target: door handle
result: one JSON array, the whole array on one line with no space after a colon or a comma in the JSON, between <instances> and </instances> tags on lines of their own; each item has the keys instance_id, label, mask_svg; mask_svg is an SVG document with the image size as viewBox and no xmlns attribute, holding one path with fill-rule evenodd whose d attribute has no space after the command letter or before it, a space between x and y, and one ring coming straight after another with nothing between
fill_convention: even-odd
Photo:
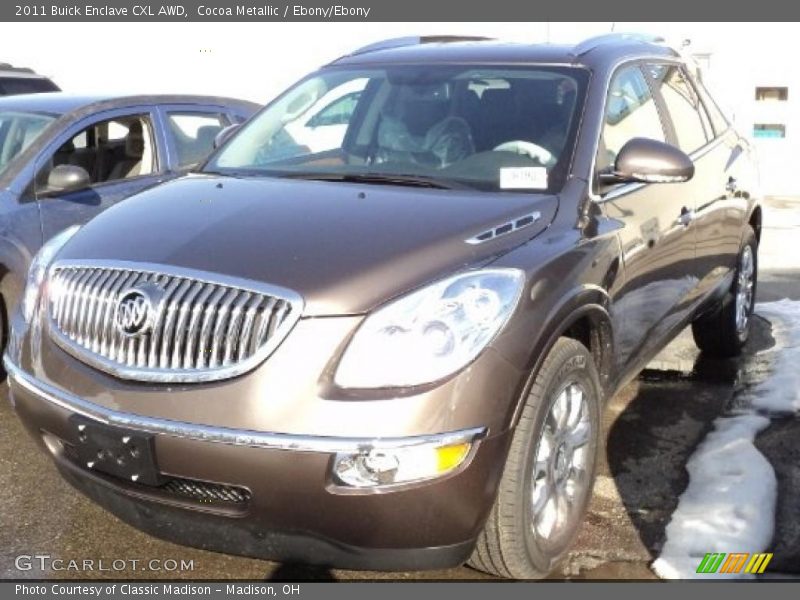
<instances>
[{"instance_id":1,"label":"door handle","mask_svg":"<svg viewBox=\"0 0 800 600\"><path fill-rule=\"evenodd\" d=\"M738 192L738 183L735 178L731 176L726 183L725 188L727 192L732 194Z\"/></svg>"},{"instance_id":2,"label":"door handle","mask_svg":"<svg viewBox=\"0 0 800 600\"><path fill-rule=\"evenodd\" d=\"M678 225L682 225L688 227L695 218L695 210L690 210L683 206L680 216L677 218L676 223Z\"/></svg>"}]
</instances>

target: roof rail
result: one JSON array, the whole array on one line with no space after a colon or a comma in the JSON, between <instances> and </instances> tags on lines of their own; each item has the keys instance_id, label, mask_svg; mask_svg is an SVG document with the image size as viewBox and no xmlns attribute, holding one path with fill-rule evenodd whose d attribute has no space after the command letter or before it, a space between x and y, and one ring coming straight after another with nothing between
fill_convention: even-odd
<instances>
[{"instance_id":1,"label":"roof rail","mask_svg":"<svg viewBox=\"0 0 800 600\"><path fill-rule=\"evenodd\" d=\"M586 39L575 46L572 53L575 56L581 56L600 46L617 42L637 42L645 44L653 44L666 45L664 37L638 33L627 33L621 32L619 33L610 33L596 36Z\"/></svg>"},{"instance_id":2,"label":"roof rail","mask_svg":"<svg viewBox=\"0 0 800 600\"><path fill-rule=\"evenodd\" d=\"M431 36L410 36L393 38L373 43L360 48L350 53L350 56L358 55L377 51L424 44L431 43L447 43L477 41L486 41L493 38L474 36L442 35L435 35Z\"/></svg>"}]
</instances>

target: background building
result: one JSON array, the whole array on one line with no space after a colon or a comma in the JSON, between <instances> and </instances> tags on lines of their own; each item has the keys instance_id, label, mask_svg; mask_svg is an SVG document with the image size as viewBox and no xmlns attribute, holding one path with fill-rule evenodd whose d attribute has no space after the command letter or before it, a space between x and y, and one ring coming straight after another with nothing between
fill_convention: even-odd
<instances>
[{"instance_id":1,"label":"background building","mask_svg":"<svg viewBox=\"0 0 800 600\"><path fill-rule=\"evenodd\" d=\"M727 35L712 36L702 33L702 28L692 32L691 43L686 49L696 58L710 86L740 131L749 137L758 150L763 191L771 195L800 195L800 101L800 71L791 58L800 46L800 37L786 25L766 25L764 30L756 39L740 30L739 25L734 25L736 30Z\"/></svg>"}]
</instances>

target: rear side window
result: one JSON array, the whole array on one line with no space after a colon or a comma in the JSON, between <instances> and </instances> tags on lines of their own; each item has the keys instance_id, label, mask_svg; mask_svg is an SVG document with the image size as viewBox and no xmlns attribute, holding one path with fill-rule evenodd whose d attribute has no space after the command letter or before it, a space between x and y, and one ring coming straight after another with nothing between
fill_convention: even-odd
<instances>
[{"instance_id":1,"label":"rear side window","mask_svg":"<svg viewBox=\"0 0 800 600\"><path fill-rule=\"evenodd\" d=\"M703 84L704 83L698 81L696 87L706 108L714 130L717 136L729 128L729 123L715 101L711 96Z\"/></svg>"},{"instance_id":2,"label":"rear side window","mask_svg":"<svg viewBox=\"0 0 800 600\"><path fill-rule=\"evenodd\" d=\"M0 78L0 95L13 95L35 93L59 91L59 89L52 81L42 78Z\"/></svg>"},{"instance_id":3,"label":"rear side window","mask_svg":"<svg viewBox=\"0 0 800 600\"><path fill-rule=\"evenodd\" d=\"M694 88L681 68L676 65L662 65L649 65L648 70L658 91L663 99L673 125L679 148L687 153L691 153L703 146L713 137L708 119L704 113L704 109Z\"/></svg>"},{"instance_id":4,"label":"rear side window","mask_svg":"<svg viewBox=\"0 0 800 600\"><path fill-rule=\"evenodd\" d=\"M613 78L609 90L606 107L605 120L598 158L598 168L601 170L612 165L621 148L630 140L637 137L648 138L664 142L665 136L657 108L641 69L637 65L621 69Z\"/></svg>"},{"instance_id":5,"label":"rear side window","mask_svg":"<svg viewBox=\"0 0 800 600\"><path fill-rule=\"evenodd\" d=\"M177 166L182 169L197 165L206 158L213 148L213 143L216 136L229 122L220 114L212 113L171 111L167 113L168 130L172 139L172 145L177 155Z\"/></svg>"}]
</instances>

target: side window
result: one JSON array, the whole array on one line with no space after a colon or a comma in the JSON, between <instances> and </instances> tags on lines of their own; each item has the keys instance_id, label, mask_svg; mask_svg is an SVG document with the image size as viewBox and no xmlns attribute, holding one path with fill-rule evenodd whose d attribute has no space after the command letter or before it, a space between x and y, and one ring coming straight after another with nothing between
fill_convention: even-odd
<instances>
[{"instance_id":1,"label":"side window","mask_svg":"<svg viewBox=\"0 0 800 600\"><path fill-rule=\"evenodd\" d=\"M75 149L83 149L87 148L88 144L88 131L84 130L76 136L71 139L72 145Z\"/></svg>"},{"instance_id":2,"label":"side window","mask_svg":"<svg viewBox=\"0 0 800 600\"><path fill-rule=\"evenodd\" d=\"M306 153L318 153L339 149L343 143L362 94L370 80L365 77L345 81L330 88L309 83L309 87L289 100L286 110L287 114L283 124L274 135L270 144L270 150L290 156ZM361 132L367 131L362 127Z\"/></svg>"},{"instance_id":3,"label":"side window","mask_svg":"<svg viewBox=\"0 0 800 600\"><path fill-rule=\"evenodd\" d=\"M611 82L607 99L605 119L597 163L599 171L612 166L621 148L632 138L643 137L665 142L665 137L658 110L641 69L637 66L630 66L622 69L616 73Z\"/></svg>"},{"instance_id":4,"label":"side window","mask_svg":"<svg viewBox=\"0 0 800 600\"><path fill-rule=\"evenodd\" d=\"M697 109L700 116L707 141L711 140L715 138L715 134L707 112L702 102L699 102Z\"/></svg>"},{"instance_id":5,"label":"side window","mask_svg":"<svg viewBox=\"0 0 800 600\"><path fill-rule=\"evenodd\" d=\"M649 65L648 70L656 87L663 99L672 122L680 149L687 153L691 153L703 146L712 138L713 134L710 130L710 123L697 94L682 69L675 65Z\"/></svg>"},{"instance_id":6,"label":"side window","mask_svg":"<svg viewBox=\"0 0 800 600\"><path fill-rule=\"evenodd\" d=\"M213 148L213 143L216 136L228 123L227 119L221 114L211 113L168 111L167 116L168 129L177 155L177 167L182 168L187 168L198 164L207 157Z\"/></svg>"},{"instance_id":7,"label":"side window","mask_svg":"<svg viewBox=\"0 0 800 600\"><path fill-rule=\"evenodd\" d=\"M39 193L47 192L47 182L50 171L57 166L65 164L79 166L86 170L93 185L151 174L155 171L155 151L153 141L151 118L147 115L132 115L98 122L81 131L57 149L36 176L36 188Z\"/></svg>"},{"instance_id":8,"label":"side window","mask_svg":"<svg viewBox=\"0 0 800 600\"><path fill-rule=\"evenodd\" d=\"M49 80L41 78L0 78L0 95L14 95L58 91L54 83Z\"/></svg>"},{"instance_id":9,"label":"side window","mask_svg":"<svg viewBox=\"0 0 800 600\"><path fill-rule=\"evenodd\" d=\"M54 118L32 113L18 113L11 111L5 111L0 114L0 171L20 154L37 139Z\"/></svg>"},{"instance_id":10,"label":"side window","mask_svg":"<svg viewBox=\"0 0 800 600\"><path fill-rule=\"evenodd\" d=\"M361 94L361 91L349 94L333 102L312 117L306 125L310 127L315 127L337 125L344 125L348 124L355 109Z\"/></svg>"},{"instance_id":11,"label":"side window","mask_svg":"<svg viewBox=\"0 0 800 600\"><path fill-rule=\"evenodd\" d=\"M714 99L711 96L705 87L702 82L698 82L696 87L708 112L714 130L717 136L728 129L729 125L727 120Z\"/></svg>"}]
</instances>

